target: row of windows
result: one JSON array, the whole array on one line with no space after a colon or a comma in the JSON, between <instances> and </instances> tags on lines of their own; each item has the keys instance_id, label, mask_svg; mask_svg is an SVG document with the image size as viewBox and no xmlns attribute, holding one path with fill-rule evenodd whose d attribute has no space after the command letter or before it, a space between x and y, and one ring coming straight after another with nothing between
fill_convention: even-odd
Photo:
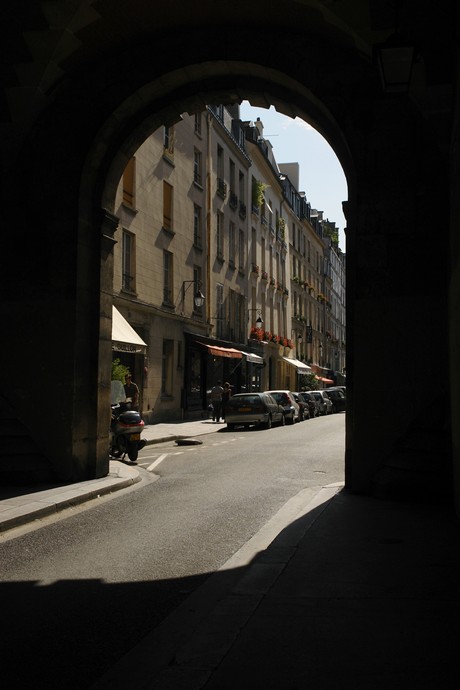
<instances>
[{"instance_id":1,"label":"row of windows","mask_svg":"<svg viewBox=\"0 0 460 690\"><path fill-rule=\"evenodd\" d=\"M136 290L136 284L135 280L136 270L135 239L135 235L124 229L122 237L122 289L127 292L135 294ZM178 301L184 299L184 295L178 296L174 296L174 257L173 253L167 250L163 250L163 305L170 307L177 306ZM195 265L193 269L193 284L200 284L202 280L202 274L201 267ZM195 312L201 314L201 308L194 306ZM183 310L184 305L180 306Z\"/></svg>"},{"instance_id":2,"label":"row of windows","mask_svg":"<svg viewBox=\"0 0 460 690\"><path fill-rule=\"evenodd\" d=\"M246 240L244 230L240 229L237 231L235 223L230 220L228 227L228 262L230 267L237 268L241 272L245 270L245 265L246 255L245 248ZM216 255L219 260L225 261L225 217L223 212L218 211L216 215Z\"/></svg>"},{"instance_id":3,"label":"row of windows","mask_svg":"<svg viewBox=\"0 0 460 690\"><path fill-rule=\"evenodd\" d=\"M309 267L308 269L303 262L292 255L292 269L291 274L293 277L297 276L301 280L306 281L314 288L316 292L320 292L320 279L318 274L314 275Z\"/></svg>"}]
</instances>

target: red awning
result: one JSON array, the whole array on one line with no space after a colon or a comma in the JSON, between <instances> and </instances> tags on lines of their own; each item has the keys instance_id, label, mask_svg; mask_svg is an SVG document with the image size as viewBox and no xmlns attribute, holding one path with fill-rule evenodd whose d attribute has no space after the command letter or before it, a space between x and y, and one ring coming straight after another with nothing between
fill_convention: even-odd
<instances>
[{"instance_id":1,"label":"red awning","mask_svg":"<svg viewBox=\"0 0 460 690\"><path fill-rule=\"evenodd\" d=\"M211 345L196 341L196 342L204 347L206 347L209 353L215 356L241 359L243 356L243 352L239 350L231 348L227 348Z\"/></svg>"},{"instance_id":2,"label":"red awning","mask_svg":"<svg viewBox=\"0 0 460 690\"><path fill-rule=\"evenodd\" d=\"M315 377L315 378L320 381L324 383L334 383L334 381L330 379L318 376Z\"/></svg>"}]
</instances>

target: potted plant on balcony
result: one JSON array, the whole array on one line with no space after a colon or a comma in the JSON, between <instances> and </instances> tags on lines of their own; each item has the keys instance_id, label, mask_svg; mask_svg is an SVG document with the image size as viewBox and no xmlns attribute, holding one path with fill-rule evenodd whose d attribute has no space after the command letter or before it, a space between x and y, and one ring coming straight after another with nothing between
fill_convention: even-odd
<instances>
[{"instance_id":1,"label":"potted plant on balcony","mask_svg":"<svg viewBox=\"0 0 460 690\"><path fill-rule=\"evenodd\" d=\"M254 207L258 209L262 206L264 199L265 189L269 186L260 180L253 178L252 195L252 202Z\"/></svg>"}]
</instances>

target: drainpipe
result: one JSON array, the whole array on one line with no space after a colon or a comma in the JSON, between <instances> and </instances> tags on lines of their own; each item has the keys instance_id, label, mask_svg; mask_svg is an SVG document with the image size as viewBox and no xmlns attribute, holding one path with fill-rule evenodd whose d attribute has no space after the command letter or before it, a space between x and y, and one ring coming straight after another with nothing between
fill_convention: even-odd
<instances>
[{"instance_id":1,"label":"drainpipe","mask_svg":"<svg viewBox=\"0 0 460 690\"><path fill-rule=\"evenodd\" d=\"M212 116L208 111L206 116L207 130L207 150L206 173L206 198L207 202L206 217L206 233L207 249L206 274L204 283L206 287L206 310L207 336L211 335L211 253L212 206L212 136Z\"/></svg>"}]
</instances>

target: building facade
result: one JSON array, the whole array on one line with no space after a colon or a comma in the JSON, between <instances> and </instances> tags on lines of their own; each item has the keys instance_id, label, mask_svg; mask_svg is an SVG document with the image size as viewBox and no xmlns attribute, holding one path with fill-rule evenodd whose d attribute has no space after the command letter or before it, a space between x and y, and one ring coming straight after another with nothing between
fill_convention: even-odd
<instances>
[{"instance_id":1,"label":"building facade","mask_svg":"<svg viewBox=\"0 0 460 690\"><path fill-rule=\"evenodd\" d=\"M118 241L114 251L114 305L146 345L146 349L114 348L113 356L130 369L141 392L141 411L148 422L200 417L207 414L209 391L217 380L230 382L234 392L280 388L298 389L303 375L326 363L326 332L332 331L330 310L322 296L327 291L329 305L332 277L322 269L331 265L329 243L324 240L320 214L314 215L304 194L298 192L298 165L277 166L270 142L263 137L263 122L240 122L238 107L210 106L203 112L190 116L184 113L176 124L159 128L144 141L127 165L117 191L116 215L119 219Z\"/></svg>"}]
</instances>

